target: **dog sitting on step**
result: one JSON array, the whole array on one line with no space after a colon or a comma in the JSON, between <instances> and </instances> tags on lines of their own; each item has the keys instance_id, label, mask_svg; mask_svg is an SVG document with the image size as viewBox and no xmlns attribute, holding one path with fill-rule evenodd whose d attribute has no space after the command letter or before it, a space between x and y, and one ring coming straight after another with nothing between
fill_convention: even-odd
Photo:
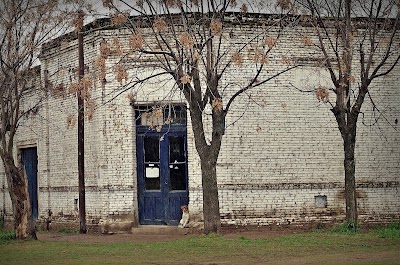
<instances>
[{"instance_id":1,"label":"dog sitting on step","mask_svg":"<svg viewBox=\"0 0 400 265\"><path fill-rule=\"evenodd\" d=\"M182 213L182 217L179 223L179 227L182 228L188 227L187 226L189 222L189 213L188 206L186 205L182 205L184 206L181 206Z\"/></svg>"}]
</instances>

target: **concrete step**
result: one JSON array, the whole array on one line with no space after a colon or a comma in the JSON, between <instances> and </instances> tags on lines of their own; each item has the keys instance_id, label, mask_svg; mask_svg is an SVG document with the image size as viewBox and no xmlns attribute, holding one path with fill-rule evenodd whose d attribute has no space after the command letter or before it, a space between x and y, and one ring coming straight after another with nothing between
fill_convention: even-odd
<instances>
[{"instance_id":1,"label":"concrete step","mask_svg":"<svg viewBox=\"0 0 400 265\"><path fill-rule=\"evenodd\" d=\"M140 225L137 227L132 228L132 234L139 235L174 235L179 234L183 235L188 234L190 229L188 228L181 228L177 226L173 226L155 225Z\"/></svg>"}]
</instances>

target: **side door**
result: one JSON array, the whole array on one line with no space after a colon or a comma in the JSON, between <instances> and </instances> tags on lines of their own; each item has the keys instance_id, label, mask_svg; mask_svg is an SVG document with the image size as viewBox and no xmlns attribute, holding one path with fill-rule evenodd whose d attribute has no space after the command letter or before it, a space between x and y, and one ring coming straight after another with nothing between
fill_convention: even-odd
<instances>
[{"instance_id":1,"label":"side door","mask_svg":"<svg viewBox=\"0 0 400 265\"><path fill-rule=\"evenodd\" d=\"M38 194L37 171L37 149L38 148L34 147L27 148L21 149L21 153L22 161L28 180L28 189L31 206L32 212L32 217L35 221L38 217Z\"/></svg>"}]
</instances>

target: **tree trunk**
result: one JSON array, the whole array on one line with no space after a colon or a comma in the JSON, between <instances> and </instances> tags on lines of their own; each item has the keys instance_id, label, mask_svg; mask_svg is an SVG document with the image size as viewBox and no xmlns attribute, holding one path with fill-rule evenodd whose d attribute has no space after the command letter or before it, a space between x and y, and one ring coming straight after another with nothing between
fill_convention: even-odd
<instances>
[{"instance_id":1,"label":"tree trunk","mask_svg":"<svg viewBox=\"0 0 400 265\"><path fill-rule=\"evenodd\" d=\"M346 113L346 111L337 106L332 109L332 111L334 114L343 140L344 154L345 185L345 192L346 214L346 221L350 224L357 225L357 204L355 174L355 154L356 132L358 116L359 111L354 109L350 113Z\"/></svg>"},{"instance_id":2,"label":"tree trunk","mask_svg":"<svg viewBox=\"0 0 400 265\"><path fill-rule=\"evenodd\" d=\"M203 188L203 204L204 226L204 233L208 234L212 232L219 233L221 228L220 216L219 205L218 192L217 179L216 168L217 160L209 158L201 159L202 184Z\"/></svg>"},{"instance_id":3,"label":"tree trunk","mask_svg":"<svg viewBox=\"0 0 400 265\"><path fill-rule=\"evenodd\" d=\"M356 130L355 125L349 125L355 128L350 128L350 129L344 140L344 150L345 156L344 160L345 178L345 189L346 211L346 221L356 226L357 224L357 198L356 193L355 170L355 147L356 137L355 132Z\"/></svg>"},{"instance_id":4,"label":"tree trunk","mask_svg":"<svg viewBox=\"0 0 400 265\"><path fill-rule=\"evenodd\" d=\"M6 154L2 157L7 178L9 190L10 195L13 207L14 230L16 235L16 239L37 239L36 234L35 225L32 216L31 208L28 190L28 183L26 175L23 170L16 167L12 155Z\"/></svg>"},{"instance_id":5,"label":"tree trunk","mask_svg":"<svg viewBox=\"0 0 400 265\"><path fill-rule=\"evenodd\" d=\"M212 232L219 233L221 228L218 192L216 166L220 149L224 126L224 122L225 116L223 112L217 112L213 111L213 124L212 141L209 145L205 139L203 119L201 110L196 102L191 102L190 107L190 111L192 123L192 128L194 135L196 149L199 155L201 162L202 183L203 197L204 234L208 234Z\"/></svg>"}]
</instances>

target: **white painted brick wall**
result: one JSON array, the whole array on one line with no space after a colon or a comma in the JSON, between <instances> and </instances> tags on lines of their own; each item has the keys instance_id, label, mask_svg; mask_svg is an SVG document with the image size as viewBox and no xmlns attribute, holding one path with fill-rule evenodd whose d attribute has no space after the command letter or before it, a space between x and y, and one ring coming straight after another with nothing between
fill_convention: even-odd
<instances>
[{"instance_id":1,"label":"white painted brick wall","mask_svg":"<svg viewBox=\"0 0 400 265\"><path fill-rule=\"evenodd\" d=\"M327 105L318 102L314 95L297 91L292 85L306 90L321 84L331 84L325 72L308 66L291 71L237 99L227 117L227 126L217 167L222 223L239 225L294 224L338 220L342 220L344 213L344 187L343 152L342 141L333 115ZM85 123L85 156L86 200L88 223L93 225L105 223L111 220L129 221L136 226L138 214L134 112L125 92L111 102L103 104L115 96L115 91L120 91L122 85L115 81L112 66L116 59L111 56L107 62L110 69L107 74L107 82L104 89L98 81L91 93L98 106L92 120ZM393 122L400 117L399 77L394 74L371 84L371 94L392 127L381 117L375 126L365 126L373 122L370 104L367 99L362 109L365 118L359 118L356 156L356 174L359 196L358 202L361 219L376 221L392 218L399 218L400 207L399 188L400 156L399 125ZM78 198L77 141L77 127L67 128L67 116L71 114L76 117L76 97L69 95L51 95L35 117L25 121L16 141L16 146L38 145L39 219L46 220L49 208L53 214L53 221L78 223L78 212L74 201ZM76 40L61 48L56 48L42 58L42 76L47 69L50 79L55 83L63 82L65 86L76 79L73 69L78 66ZM202 198L200 165L188 116L188 141L190 210L195 221L202 221ZM271 57L263 77L268 76L285 67L280 62L281 55L301 57L311 56L313 50L301 49L297 45L301 37L295 28L289 38L283 39ZM110 40L118 32L123 41L123 31L102 31L85 37L85 61L91 75L101 39ZM165 98L172 84L159 82L148 84L137 92L137 103L151 103ZM251 65L247 62L231 70L222 81L222 85L230 83L242 84L252 76ZM3 171L0 171L1 196L0 206L10 214L11 208ZM242 34L256 33L256 29L243 27L242 32L236 29L237 43L248 38ZM327 208L315 208L316 195L327 195ZM131 77L143 76L154 68L150 67L130 70ZM176 102L182 101L182 96L176 91L166 99ZM235 92L232 88L223 92L228 96ZM398 72L399 66L393 72Z\"/></svg>"}]
</instances>

